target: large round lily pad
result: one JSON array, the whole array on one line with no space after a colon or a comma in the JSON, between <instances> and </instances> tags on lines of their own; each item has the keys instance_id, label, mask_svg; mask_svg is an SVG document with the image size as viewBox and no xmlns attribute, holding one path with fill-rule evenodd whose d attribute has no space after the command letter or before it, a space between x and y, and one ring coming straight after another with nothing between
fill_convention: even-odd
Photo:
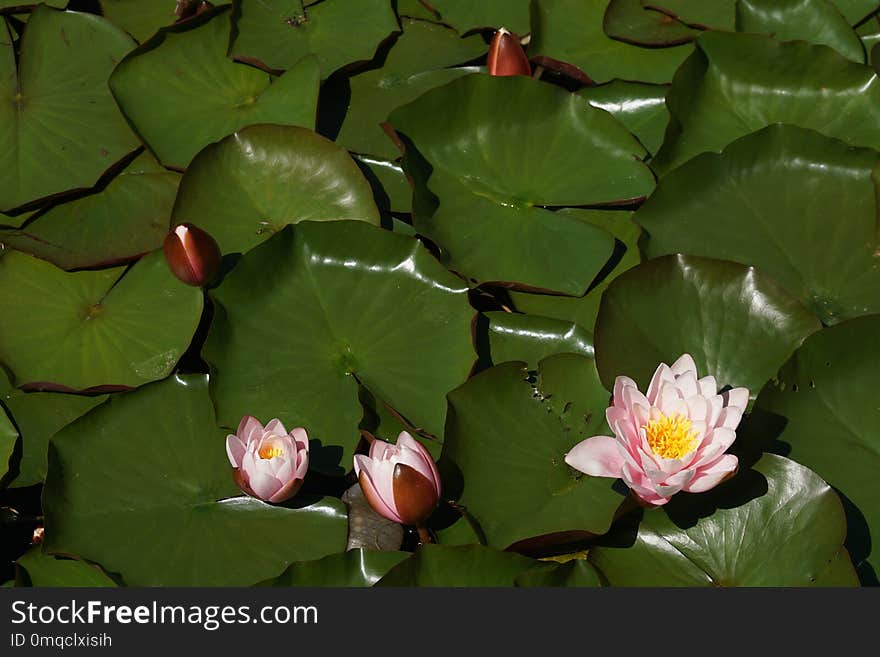
<instances>
[{"instance_id":1,"label":"large round lily pad","mask_svg":"<svg viewBox=\"0 0 880 657\"><path fill-rule=\"evenodd\" d=\"M666 99L672 118L662 147L651 164L655 170L665 173L703 151L719 151L735 139L777 122L788 123L815 130L853 145L880 148L880 81L872 68L853 62L831 49L799 41L781 42L765 35L706 32L697 41L698 48L677 73Z\"/></svg>"},{"instance_id":2,"label":"large round lily pad","mask_svg":"<svg viewBox=\"0 0 880 657\"><path fill-rule=\"evenodd\" d=\"M0 400L14 419L21 436L21 458L15 469L17 473L10 483L10 487L26 487L44 482L47 470L47 452L49 439L60 429L106 400L106 395L90 396L53 392L24 392L15 388L5 375L0 374Z\"/></svg>"},{"instance_id":3,"label":"large round lily pad","mask_svg":"<svg viewBox=\"0 0 880 657\"><path fill-rule=\"evenodd\" d=\"M317 467L350 470L362 412L358 399L358 382L418 427L438 436L442 432L445 413L444 394L466 379L475 357L471 340L472 310L468 303L466 285L445 270L416 239L357 222L334 222L305 222L286 228L242 257L235 269L213 294L219 308L203 353L213 367L212 391L221 424L234 429L243 415L252 414L264 420L278 417L288 426L303 426L320 445L313 443L312 461Z\"/></svg>"},{"instance_id":4,"label":"large round lily pad","mask_svg":"<svg viewBox=\"0 0 880 657\"><path fill-rule=\"evenodd\" d=\"M305 220L318 221L353 219L379 224L379 216L369 184L346 150L309 130L290 126L259 125L246 128L206 148L195 158L182 179L172 215L172 224L190 222L206 230L218 241L223 253L246 252L289 224Z\"/></svg>"},{"instance_id":5,"label":"large round lily pad","mask_svg":"<svg viewBox=\"0 0 880 657\"><path fill-rule=\"evenodd\" d=\"M317 58L322 78L326 78L339 68L352 63L372 59L379 45L400 27L390 1L364 0L324 0L320 2L304 2L300 0L234 0L235 35L230 47L230 54L240 60L257 62L274 70L290 69L306 56L312 54Z\"/></svg>"},{"instance_id":6,"label":"large round lily pad","mask_svg":"<svg viewBox=\"0 0 880 657\"><path fill-rule=\"evenodd\" d=\"M130 388L167 376L189 345L201 317L203 298L201 290L183 284L171 275L161 251L154 252L131 267L67 273L44 261L16 251L7 251L0 258L0 360L13 371L16 385L37 388L83 390L103 387Z\"/></svg>"},{"instance_id":7,"label":"large round lily pad","mask_svg":"<svg viewBox=\"0 0 880 657\"><path fill-rule=\"evenodd\" d=\"M482 56L488 50L485 41L478 35L462 38L453 30L444 26L416 20L403 20L404 31L390 51L382 68L365 72L349 78L350 96L345 117L335 141L353 151L394 159L401 154L380 125L395 108L412 101L428 90L478 70L474 67L448 68Z\"/></svg>"},{"instance_id":8,"label":"large round lily pad","mask_svg":"<svg viewBox=\"0 0 880 657\"><path fill-rule=\"evenodd\" d=\"M865 52L856 33L831 0L738 0L736 7L736 31L767 34L784 41L801 40L816 44L823 44L835 49L850 60L860 63L865 63Z\"/></svg>"},{"instance_id":9,"label":"large round lily pad","mask_svg":"<svg viewBox=\"0 0 880 657\"><path fill-rule=\"evenodd\" d=\"M143 153L98 193L57 205L30 221L21 230L0 232L0 242L47 260L64 269L104 266L131 260L160 247L168 231L171 212L181 175L162 168L149 153Z\"/></svg>"},{"instance_id":10,"label":"large round lily pad","mask_svg":"<svg viewBox=\"0 0 880 657\"><path fill-rule=\"evenodd\" d=\"M880 316L874 315L848 321L810 336L777 376L761 393L755 405L765 417L773 418L762 435L768 439L779 433L773 448L812 468L845 496L855 508L851 514L847 544L857 565L866 561L879 572L876 546L880 538L880 491L876 484L880 463L880 410L876 401L880 375ZM781 431L769 431L770 424L781 427Z\"/></svg>"},{"instance_id":11,"label":"large round lily pad","mask_svg":"<svg viewBox=\"0 0 880 657\"><path fill-rule=\"evenodd\" d=\"M571 215L549 211L542 206L572 206L614 203L642 198L653 190L653 178L641 159L646 154L635 138L609 114L590 105L586 100L557 87L525 77L495 77L477 74L457 79L394 111L388 120L408 144L403 166L415 181L414 218L417 230L439 244L447 266L479 282L502 282L578 295L583 293L611 255L612 241L610 234Z\"/></svg>"},{"instance_id":12,"label":"large round lily pad","mask_svg":"<svg viewBox=\"0 0 880 657\"><path fill-rule=\"evenodd\" d=\"M595 345L598 368L606 387L611 388L616 377L622 374L631 378L645 391L653 373L661 362L671 363L684 353L692 354L701 376L714 375L719 386L747 387L753 397L807 336L820 328L820 323L808 309L784 290L771 278L750 267L733 262L678 255L650 260L626 272L613 281L603 296L595 332Z\"/></svg>"},{"instance_id":13,"label":"large round lily pad","mask_svg":"<svg viewBox=\"0 0 880 657\"><path fill-rule=\"evenodd\" d=\"M100 564L107 572L116 573L130 586L250 585L280 574L293 561L316 559L345 549L347 527L344 505L337 499L294 498L292 505L277 507L238 494L224 447L224 431L216 427L206 376L195 375L186 377L176 376L128 394L115 396L56 435L50 445L50 466L43 500L46 517L46 552L73 554Z\"/></svg>"},{"instance_id":14,"label":"large round lily pad","mask_svg":"<svg viewBox=\"0 0 880 657\"><path fill-rule=\"evenodd\" d=\"M858 583L843 544L846 528L843 507L835 492L814 472L790 460L767 454L750 470L742 471L732 480L710 492L696 495L680 494L666 507L645 511L634 538L629 538L627 547L597 547L590 550L589 558L613 586L764 586L785 587L817 585L854 586ZM826 570L834 564L834 581L829 580Z\"/></svg>"},{"instance_id":15,"label":"large round lily pad","mask_svg":"<svg viewBox=\"0 0 880 657\"><path fill-rule=\"evenodd\" d=\"M583 537L606 532L624 496L612 489L613 480L583 476L571 469L563 460L565 453L579 441L598 433L603 424L609 395L600 382L593 360L577 354L561 354L541 361L536 381L530 381L525 363L510 362L485 370L448 395L449 410L442 458L460 472L463 487L458 500L478 522L489 545L502 549L533 537Z\"/></svg>"},{"instance_id":16,"label":"large round lily pad","mask_svg":"<svg viewBox=\"0 0 880 657\"><path fill-rule=\"evenodd\" d=\"M525 556L508 552L501 552L481 545L451 546L430 544L421 546L415 554L397 565L377 582L376 586L457 587L512 587L518 575L533 568L537 562Z\"/></svg>"},{"instance_id":17,"label":"large round lily pad","mask_svg":"<svg viewBox=\"0 0 880 657\"><path fill-rule=\"evenodd\" d=\"M656 83L667 83L671 81L675 71L693 49L691 44L662 48L650 48L633 45L608 37L603 28L603 19L611 0L535 0L532 5L532 38L529 48L529 56L539 61L546 58L574 65L594 82L603 83L615 79Z\"/></svg>"},{"instance_id":18,"label":"large round lily pad","mask_svg":"<svg viewBox=\"0 0 880 657\"><path fill-rule=\"evenodd\" d=\"M645 250L650 257L678 252L747 263L772 276L809 306L827 324L851 317L880 311L880 268L878 264L878 190L871 173L880 166L880 155L874 150L853 148L842 142L796 126L774 125L735 141L720 154L701 154L663 178L653 195L634 215L650 236Z\"/></svg>"},{"instance_id":19,"label":"large round lily pad","mask_svg":"<svg viewBox=\"0 0 880 657\"><path fill-rule=\"evenodd\" d=\"M0 172L0 211L7 211L44 198L73 190L92 187L109 168L138 146L138 142L120 114L107 87L107 80L115 65L135 45L130 37L101 17L75 12L61 12L42 6L34 10L24 30L17 66L13 45L0 43Z\"/></svg>"},{"instance_id":20,"label":"large round lily pad","mask_svg":"<svg viewBox=\"0 0 880 657\"><path fill-rule=\"evenodd\" d=\"M191 20L163 29L122 61L110 79L110 86L123 112L141 136L165 166L184 169L202 148L247 125L266 123L314 127L319 83L318 67L314 58L306 58L282 76L276 78L261 70L231 61L226 55L230 29L228 7L221 7Z\"/></svg>"}]
</instances>

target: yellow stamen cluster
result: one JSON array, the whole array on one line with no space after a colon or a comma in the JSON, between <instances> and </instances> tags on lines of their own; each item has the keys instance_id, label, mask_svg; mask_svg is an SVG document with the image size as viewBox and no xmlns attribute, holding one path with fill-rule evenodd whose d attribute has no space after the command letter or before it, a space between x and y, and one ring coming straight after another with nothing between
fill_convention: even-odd
<instances>
[{"instance_id":1,"label":"yellow stamen cluster","mask_svg":"<svg viewBox=\"0 0 880 657\"><path fill-rule=\"evenodd\" d=\"M647 440L652 453L667 459L680 459L689 454L697 447L697 432L692 430L691 420L679 414L671 416L661 415L658 419L653 419L643 426L646 432Z\"/></svg>"},{"instance_id":2,"label":"yellow stamen cluster","mask_svg":"<svg viewBox=\"0 0 880 657\"><path fill-rule=\"evenodd\" d=\"M267 460L279 456L283 456L285 452L281 445L266 442L261 446L258 452L259 458Z\"/></svg>"}]
</instances>

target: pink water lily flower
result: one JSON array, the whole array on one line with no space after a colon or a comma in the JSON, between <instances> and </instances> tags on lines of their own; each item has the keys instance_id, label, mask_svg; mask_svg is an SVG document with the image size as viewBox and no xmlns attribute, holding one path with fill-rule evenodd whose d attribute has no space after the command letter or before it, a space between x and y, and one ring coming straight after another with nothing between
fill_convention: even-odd
<instances>
[{"instance_id":1,"label":"pink water lily flower","mask_svg":"<svg viewBox=\"0 0 880 657\"><path fill-rule=\"evenodd\" d=\"M234 469L233 476L238 486L247 494L268 502L279 503L291 498L301 487L309 466L309 443L306 430L299 426L288 433L283 424L277 419L272 420L264 427L254 416L244 416L235 435L228 435L226 445L228 457Z\"/></svg>"},{"instance_id":2,"label":"pink water lily flower","mask_svg":"<svg viewBox=\"0 0 880 657\"><path fill-rule=\"evenodd\" d=\"M354 455L354 468L365 497L375 511L387 519L403 524L417 525L430 515L438 503L441 491L441 483L438 470L429 452L406 431L399 433L396 445L380 440L373 440L368 455Z\"/></svg>"},{"instance_id":3,"label":"pink water lily flower","mask_svg":"<svg viewBox=\"0 0 880 657\"><path fill-rule=\"evenodd\" d=\"M672 496L681 491L696 493L707 491L732 475L738 467L738 458L726 452L736 438L735 432L749 401L747 388L734 388L718 395L715 377L709 376L698 379L695 362L689 354L683 354L671 367L663 363L656 370L644 396L632 379L621 375L616 378L613 394L613 405L606 410L606 419L615 437L595 436L583 441L570 450L564 460L573 468L592 476L621 478L645 504L657 506L667 503Z\"/></svg>"}]
</instances>

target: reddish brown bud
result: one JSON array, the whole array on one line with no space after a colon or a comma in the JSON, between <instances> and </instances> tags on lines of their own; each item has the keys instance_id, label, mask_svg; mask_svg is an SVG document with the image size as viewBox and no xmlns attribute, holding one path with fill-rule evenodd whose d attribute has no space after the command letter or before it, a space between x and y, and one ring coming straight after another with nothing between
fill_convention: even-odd
<instances>
[{"instance_id":1,"label":"reddish brown bud","mask_svg":"<svg viewBox=\"0 0 880 657\"><path fill-rule=\"evenodd\" d=\"M219 246L211 235L195 226L187 223L176 226L166 237L163 246L166 260L173 274L184 283L194 286L203 286L212 282L219 272L221 263L221 254Z\"/></svg>"},{"instance_id":2,"label":"reddish brown bud","mask_svg":"<svg viewBox=\"0 0 880 657\"><path fill-rule=\"evenodd\" d=\"M397 463L394 470L392 488L397 512L403 524L416 525L426 520L436 508L439 499L435 485L415 469L403 463Z\"/></svg>"},{"instance_id":3,"label":"reddish brown bud","mask_svg":"<svg viewBox=\"0 0 880 657\"><path fill-rule=\"evenodd\" d=\"M488 74L495 76L531 76L531 67L528 59L518 40L505 29L501 28L496 33L490 45L487 62Z\"/></svg>"}]
</instances>

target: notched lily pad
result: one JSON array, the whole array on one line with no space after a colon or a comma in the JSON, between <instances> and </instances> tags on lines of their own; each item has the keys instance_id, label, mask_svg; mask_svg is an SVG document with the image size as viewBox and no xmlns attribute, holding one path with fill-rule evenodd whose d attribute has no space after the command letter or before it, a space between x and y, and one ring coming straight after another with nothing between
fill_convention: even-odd
<instances>
[{"instance_id":1,"label":"notched lily pad","mask_svg":"<svg viewBox=\"0 0 880 657\"><path fill-rule=\"evenodd\" d=\"M660 47L678 45L690 42L699 34L699 30L692 28L661 12L644 8L640 0L611 0L606 9L603 22L603 29L608 36L614 39L635 45Z\"/></svg>"}]
</instances>

